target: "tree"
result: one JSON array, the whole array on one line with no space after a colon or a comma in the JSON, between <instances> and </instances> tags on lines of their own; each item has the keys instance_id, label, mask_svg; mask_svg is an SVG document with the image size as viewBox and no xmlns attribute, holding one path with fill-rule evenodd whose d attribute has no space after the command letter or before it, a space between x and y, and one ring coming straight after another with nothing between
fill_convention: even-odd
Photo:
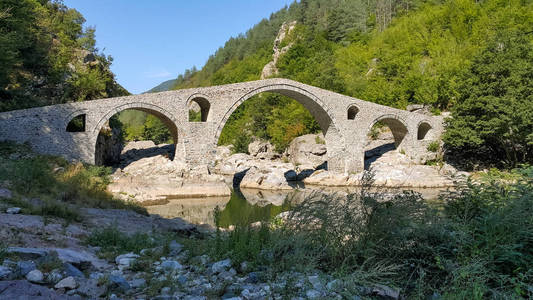
<instances>
[{"instance_id":1,"label":"tree","mask_svg":"<svg viewBox=\"0 0 533 300\"><path fill-rule=\"evenodd\" d=\"M152 140L155 144L168 143L172 140L171 139L170 132L167 127L160 119L153 115L148 114L144 126L144 138L147 140Z\"/></svg>"},{"instance_id":2,"label":"tree","mask_svg":"<svg viewBox=\"0 0 533 300\"><path fill-rule=\"evenodd\" d=\"M489 151L490 157L485 157L491 160L498 159L512 166L524 162L532 162L533 138L533 46L529 36L519 31L506 30L498 34L489 44L487 48L475 57L471 66L464 76L461 96L453 111L453 117L447 121L447 131L444 136L444 141L453 150L479 152L484 149Z\"/></svg>"}]
</instances>

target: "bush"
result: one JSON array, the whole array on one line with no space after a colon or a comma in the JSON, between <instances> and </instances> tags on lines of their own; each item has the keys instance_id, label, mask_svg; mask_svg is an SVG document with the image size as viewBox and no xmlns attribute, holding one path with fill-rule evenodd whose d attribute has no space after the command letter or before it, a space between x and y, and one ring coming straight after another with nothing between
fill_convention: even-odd
<instances>
[{"instance_id":1,"label":"bush","mask_svg":"<svg viewBox=\"0 0 533 300\"><path fill-rule=\"evenodd\" d=\"M101 255L108 259L114 259L117 255L131 252L138 253L143 249L152 248L158 245L157 244L156 240L149 235L144 233L136 233L132 235L128 235L122 232L115 226L108 226L93 231L86 241L88 245L101 247Z\"/></svg>"},{"instance_id":2,"label":"bush","mask_svg":"<svg viewBox=\"0 0 533 300\"><path fill-rule=\"evenodd\" d=\"M433 141L427 146L427 150L431 152L438 152L438 151L440 148L440 143L437 141Z\"/></svg>"},{"instance_id":3,"label":"bush","mask_svg":"<svg viewBox=\"0 0 533 300\"><path fill-rule=\"evenodd\" d=\"M444 193L441 198L443 205L438 209L427 204L419 194L408 191L391 195L386 191L371 190L372 182L371 177L367 172L363 179L364 185L360 193L345 196L314 194L293 207L288 217L280 223L279 219L258 227L238 225L233 232L225 233L219 232L213 243L219 257L232 257L236 263L244 260L268 266L274 275L281 271L318 269L345 279L355 288L347 289L346 293L361 294L360 285L384 284L401 288L404 296L408 298L424 298L436 294L443 295L445 299L515 299L532 297L531 284L533 276L533 215L530 210L533 205L533 168L527 166L512 173L521 175L511 181L495 178L476 183L468 181L460 184L455 190Z\"/></svg>"}]
</instances>

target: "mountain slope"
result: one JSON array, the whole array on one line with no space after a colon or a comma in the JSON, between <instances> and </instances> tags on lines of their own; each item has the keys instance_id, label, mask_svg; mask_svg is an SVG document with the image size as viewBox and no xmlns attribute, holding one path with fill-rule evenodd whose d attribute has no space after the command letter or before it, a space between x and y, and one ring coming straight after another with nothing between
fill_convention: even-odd
<instances>
[{"instance_id":1,"label":"mountain slope","mask_svg":"<svg viewBox=\"0 0 533 300\"><path fill-rule=\"evenodd\" d=\"M155 87L144 93L154 93L166 91L171 90L177 83L177 79L172 79L163 82Z\"/></svg>"},{"instance_id":2,"label":"mountain slope","mask_svg":"<svg viewBox=\"0 0 533 300\"><path fill-rule=\"evenodd\" d=\"M95 30L91 28L83 29L85 20L79 12L64 5L60 1L44 0L2 0L0 4L0 111L17 109L76 101L80 101L124 95L129 93L115 81L114 75L109 68L112 62L112 58L101 53L95 47Z\"/></svg>"}]
</instances>

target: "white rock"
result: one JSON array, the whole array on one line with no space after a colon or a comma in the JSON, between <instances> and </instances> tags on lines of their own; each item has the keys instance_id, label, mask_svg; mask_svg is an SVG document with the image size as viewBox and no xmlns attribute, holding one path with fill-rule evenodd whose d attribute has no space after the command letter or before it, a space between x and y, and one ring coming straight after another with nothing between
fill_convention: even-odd
<instances>
[{"instance_id":1,"label":"white rock","mask_svg":"<svg viewBox=\"0 0 533 300\"><path fill-rule=\"evenodd\" d=\"M224 260L217 262L214 263L211 268L213 273L219 273L225 270L230 268L232 263L230 259L225 259L227 260Z\"/></svg>"},{"instance_id":2,"label":"white rock","mask_svg":"<svg viewBox=\"0 0 533 300\"><path fill-rule=\"evenodd\" d=\"M32 270L34 271L30 271L26 276L26 279L31 282L34 283L42 283L44 278L44 276L42 272L38 270Z\"/></svg>"},{"instance_id":3,"label":"white rock","mask_svg":"<svg viewBox=\"0 0 533 300\"><path fill-rule=\"evenodd\" d=\"M78 285L74 277L70 276L58 282L55 286L56 289L64 288L67 289L75 289Z\"/></svg>"},{"instance_id":4,"label":"white rock","mask_svg":"<svg viewBox=\"0 0 533 300\"><path fill-rule=\"evenodd\" d=\"M10 207L12 208L8 208L6 211L6 213L11 214L19 214L21 210L21 208L17 207Z\"/></svg>"},{"instance_id":5,"label":"white rock","mask_svg":"<svg viewBox=\"0 0 533 300\"><path fill-rule=\"evenodd\" d=\"M179 262L172 260L168 260L161 263L161 268L164 270L168 271L172 271L177 270L183 268L183 267Z\"/></svg>"},{"instance_id":6,"label":"white rock","mask_svg":"<svg viewBox=\"0 0 533 300\"><path fill-rule=\"evenodd\" d=\"M116 257L115 260L116 264L120 266L126 267L130 267L133 262L138 258L140 257L139 255L132 253L126 253L128 254L123 254Z\"/></svg>"}]
</instances>

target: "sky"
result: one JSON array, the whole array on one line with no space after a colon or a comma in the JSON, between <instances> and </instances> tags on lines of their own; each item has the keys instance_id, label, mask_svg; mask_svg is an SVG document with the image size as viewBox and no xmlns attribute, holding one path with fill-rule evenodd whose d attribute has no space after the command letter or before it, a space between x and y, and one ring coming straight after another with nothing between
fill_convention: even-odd
<instances>
[{"instance_id":1,"label":"sky","mask_svg":"<svg viewBox=\"0 0 533 300\"><path fill-rule=\"evenodd\" d=\"M264 18L268 18L270 14L292 3L295 0L140 0L64 0L64 4L81 12L86 20L85 26L96 27L97 48L114 59L111 69L116 76L117 81L131 93L136 94L144 92L167 80L176 78L180 74L194 66L200 69L211 55L231 37L245 32Z\"/></svg>"}]
</instances>

